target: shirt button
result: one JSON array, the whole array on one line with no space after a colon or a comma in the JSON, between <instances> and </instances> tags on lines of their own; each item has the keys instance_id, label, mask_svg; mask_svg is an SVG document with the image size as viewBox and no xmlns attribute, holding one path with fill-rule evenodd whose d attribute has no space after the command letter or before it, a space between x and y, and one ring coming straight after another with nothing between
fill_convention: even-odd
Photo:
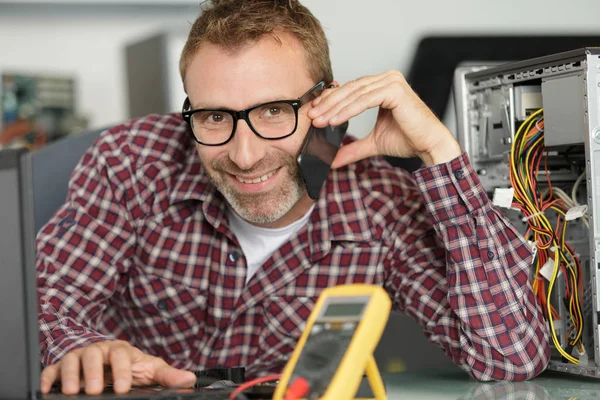
<instances>
[{"instance_id":1,"label":"shirt button","mask_svg":"<svg viewBox=\"0 0 600 400\"><path fill-rule=\"evenodd\" d=\"M236 262L239 258L240 256L238 252L235 251L229 254L229 260L232 262Z\"/></svg>"},{"instance_id":2,"label":"shirt button","mask_svg":"<svg viewBox=\"0 0 600 400\"><path fill-rule=\"evenodd\" d=\"M493 260L495 256L494 252L490 251L488 251L487 254L487 256L489 260Z\"/></svg>"},{"instance_id":3,"label":"shirt button","mask_svg":"<svg viewBox=\"0 0 600 400\"><path fill-rule=\"evenodd\" d=\"M157 305L158 308L163 311L167 309L167 306L166 301L162 300L158 302Z\"/></svg>"},{"instance_id":4,"label":"shirt button","mask_svg":"<svg viewBox=\"0 0 600 400\"><path fill-rule=\"evenodd\" d=\"M464 178L464 171L461 169L457 171L455 171L454 175L457 180L460 180Z\"/></svg>"},{"instance_id":5,"label":"shirt button","mask_svg":"<svg viewBox=\"0 0 600 400\"><path fill-rule=\"evenodd\" d=\"M60 228L64 229L68 229L70 227L75 224L76 221L72 218L71 217L67 217L63 219L59 222L59 224Z\"/></svg>"}]
</instances>

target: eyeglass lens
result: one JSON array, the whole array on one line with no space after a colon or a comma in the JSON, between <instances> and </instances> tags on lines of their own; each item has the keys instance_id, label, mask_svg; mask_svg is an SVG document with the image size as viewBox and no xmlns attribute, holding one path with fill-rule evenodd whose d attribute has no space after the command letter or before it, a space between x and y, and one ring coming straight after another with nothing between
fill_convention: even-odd
<instances>
[{"instance_id":1,"label":"eyeglass lens","mask_svg":"<svg viewBox=\"0 0 600 400\"><path fill-rule=\"evenodd\" d=\"M277 138L289 135L296 128L296 113L292 105L287 103L278 103L276 102L263 105L253 109L247 114L253 129L262 136L266 138ZM233 115L225 111L212 111L206 110L194 113L191 118L191 123L193 131L199 141L208 144L215 144L225 142L229 138L233 131L234 127L234 119Z\"/></svg>"}]
</instances>

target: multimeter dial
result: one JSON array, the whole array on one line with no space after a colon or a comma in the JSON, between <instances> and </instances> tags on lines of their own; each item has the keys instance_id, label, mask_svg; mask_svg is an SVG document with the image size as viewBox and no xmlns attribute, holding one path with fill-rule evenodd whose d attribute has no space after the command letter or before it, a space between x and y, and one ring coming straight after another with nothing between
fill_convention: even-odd
<instances>
[{"instance_id":1,"label":"multimeter dial","mask_svg":"<svg viewBox=\"0 0 600 400\"><path fill-rule=\"evenodd\" d=\"M356 323L347 324L315 323L308 337L301 355L292 374L292 382L295 376L302 376L308 379L312 382L311 393L320 396L323 394L329 385L341 361L349 346L351 340L354 335L356 326Z\"/></svg>"}]
</instances>

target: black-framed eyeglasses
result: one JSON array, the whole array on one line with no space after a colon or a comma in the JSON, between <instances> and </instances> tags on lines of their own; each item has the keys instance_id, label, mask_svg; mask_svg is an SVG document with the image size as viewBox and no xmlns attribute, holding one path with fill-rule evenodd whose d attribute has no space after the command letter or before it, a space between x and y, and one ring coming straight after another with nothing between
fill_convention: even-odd
<instances>
[{"instance_id":1,"label":"black-framed eyeglasses","mask_svg":"<svg viewBox=\"0 0 600 400\"><path fill-rule=\"evenodd\" d=\"M316 98L315 92L324 90L325 82L321 81L296 100L278 100L260 104L244 110L237 111L220 108L207 108L190 110L190 102L188 97L183 104L182 117L188 124L193 137L196 142L203 145L212 146L224 145L232 139L235 133L238 120L243 119L257 136L267 140L276 140L285 138L292 135L296 131L298 124L298 111L311 97Z\"/></svg>"}]
</instances>

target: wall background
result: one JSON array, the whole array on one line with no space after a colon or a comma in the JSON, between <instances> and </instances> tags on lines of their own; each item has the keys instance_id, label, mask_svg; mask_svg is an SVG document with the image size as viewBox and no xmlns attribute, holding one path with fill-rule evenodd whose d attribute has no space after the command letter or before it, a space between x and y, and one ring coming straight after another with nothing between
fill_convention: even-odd
<instances>
[{"instance_id":1,"label":"wall background","mask_svg":"<svg viewBox=\"0 0 600 400\"><path fill-rule=\"evenodd\" d=\"M0 0L0 71L16 70L74 75L77 79L79 112L89 117L92 128L110 125L128 119L124 46L163 30L186 32L199 11L198 0L76 0ZM305 0L304 2L322 22L330 41L335 76L342 83L354 78L395 68L407 74L417 41L426 34L477 34L600 34L598 22L600 2L593 0L574 0L568 3L560 0L532 1L506 0L498 3L487 0L426 1L372 0L367 2L335 0ZM352 120L351 131L358 136L363 136L372 128L376 112L372 110Z\"/></svg>"}]
</instances>

